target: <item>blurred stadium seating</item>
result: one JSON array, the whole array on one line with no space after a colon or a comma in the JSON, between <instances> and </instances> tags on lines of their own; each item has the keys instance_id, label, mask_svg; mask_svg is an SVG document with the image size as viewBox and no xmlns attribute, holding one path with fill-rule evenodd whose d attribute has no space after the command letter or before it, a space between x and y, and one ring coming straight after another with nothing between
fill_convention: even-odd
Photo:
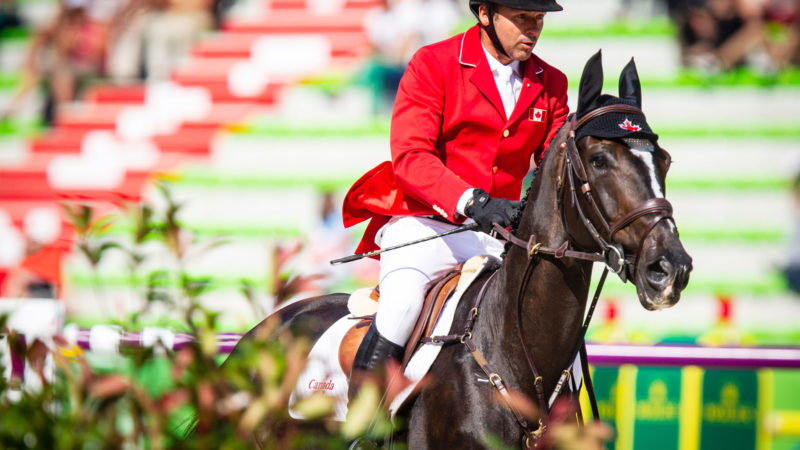
<instances>
[{"instance_id":1,"label":"blurred stadium seating","mask_svg":"<svg viewBox=\"0 0 800 450\"><path fill-rule=\"evenodd\" d=\"M169 174L174 195L184 206L179 218L200 237L228 233L231 244L214 250L192 263L190 270L220 278L225 288L208 300L211 306L225 311L228 322L238 329L255 322L236 289L239 278L247 277L266 287L271 241L312 234L319 224L320 193L332 190L340 194L363 172L388 156L388 120L371 114L369 95L351 81L369 51L362 23L367 11L381 2L372 0L332 2L292 0L241 0L218 32L211 33L195 46L189 61L174 71L168 83L124 85L96 84L51 128L33 136L9 131L0 142L0 221L6 242L17 241L0 253L0 272L13 268L20 258L19 241L25 237L24 220L30 212L56 208L59 200L91 201L111 212L122 199L160 202L151 184L158 174ZM800 310L777 274L793 227L788 181L800 166L800 123L795 112L800 96L799 84L774 77L695 77L681 69L673 30L655 2L570 0L564 13L550 15L536 53L566 72L571 81L570 102L574 108L575 87L585 60L599 48L603 49L608 91L613 93L618 72L632 55L642 76L645 112L675 160L667 187L685 243L696 260L692 280L679 307L650 317L640 310L631 287L617 282L606 287L608 297L618 299L619 321L653 341L667 335L698 336L715 323L718 294L734 297L733 323L770 340L800 339L796 326ZM68 313L102 321L108 311L97 306L87 263L74 254L65 263ZM106 294L122 305L132 297L122 258L111 255L99 274ZM4 41L3 71L10 71L24 40ZM38 0L27 9L45 12L47 0ZM50 226L64 230L64 220ZM300 270L318 270L307 263Z\"/></svg>"},{"instance_id":2,"label":"blurred stadium seating","mask_svg":"<svg viewBox=\"0 0 800 450\"><path fill-rule=\"evenodd\" d=\"M16 119L0 123L0 299L4 278L21 263L28 238L45 244L72 243L76 236L59 203L89 203L101 214L119 214L122 202L149 202L162 212L168 207L153 183L167 179L174 200L182 205L177 218L200 239L224 235L228 242L190 260L185 269L195 275L212 275L220 286L202 299L207 307L220 311L220 331L242 331L261 319L247 303L240 290L243 278L264 294L272 287L273 244L303 237L310 247L293 266L299 274L329 270L324 261L349 251L330 243L345 230L324 227L320 213L324 192L340 196L365 171L389 156L388 118L374 115L369 93L354 80L370 49L362 21L378 0L239 0L219 31L207 34L166 82L117 85L106 82L94 83L49 130L31 126L43 99L34 96ZM666 187L684 243L694 258L694 272L680 304L669 310L648 313L639 305L632 287L610 278L588 337L594 343L799 346L800 300L788 290L779 274L795 224L789 182L800 170L800 79L796 72L699 74L681 69L675 32L656 0L562 0L565 12L549 15L536 52L570 78L570 105L574 108L583 63L602 47L608 93L615 92L618 72L634 56L642 79L644 112L674 160ZM604 416L621 429L618 448L646 448L680 438L679 448L699 448L701 405L719 401L730 376L750 403L759 391L759 409L794 425L776 425L766 440L763 421L759 421L758 448L797 448L798 372L788 370L726 371L625 366L595 368L595 386ZM141 306L146 273L171 266L168 254L154 247L137 278L129 275L126 256L111 250L96 272L79 252L67 254L63 262L63 302L70 328L107 323ZM0 41L0 106L9 99L31 34L22 30ZM680 416L667 424L667 441L634 418L635 402L655 400L668 386L671 405L681 404ZM374 264L367 262L330 273L329 289L346 290L374 278ZM22 13L32 29L47 21L55 0L27 0L20 3ZM125 226L111 230L112 237L125 240ZM360 230L349 232L352 249Z\"/></svg>"}]
</instances>

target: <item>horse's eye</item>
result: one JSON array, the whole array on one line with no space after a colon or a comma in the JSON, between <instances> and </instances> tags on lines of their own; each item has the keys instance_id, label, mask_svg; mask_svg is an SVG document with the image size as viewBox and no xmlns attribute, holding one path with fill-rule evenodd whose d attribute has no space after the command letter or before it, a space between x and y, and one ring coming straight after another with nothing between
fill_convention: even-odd
<instances>
[{"instance_id":1,"label":"horse's eye","mask_svg":"<svg viewBox=\"0 0 800 450\"><path fill-rule=\"evenodd\" d=\"M607 167L607 160L605 156L601 154L595 154L590 158L590 162L593 167L598 169L602 169Z\"/></svg>"}]
</instances>

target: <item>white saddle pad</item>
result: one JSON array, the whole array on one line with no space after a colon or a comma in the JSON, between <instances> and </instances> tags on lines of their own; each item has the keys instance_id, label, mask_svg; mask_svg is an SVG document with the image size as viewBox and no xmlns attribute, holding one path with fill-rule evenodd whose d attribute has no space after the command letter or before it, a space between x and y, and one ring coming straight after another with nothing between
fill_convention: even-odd
<instances>
[{"instance_id":1,"label":"white saddle pad","mask_svg":"<svg viewBox=\"0 0 800 450\"><path fill-rule=\"evenodd\" d=\"M299 419L307 418L296 407L300 401L318 392L330 396L334 399L334 420L344 421L347 414L348 374L344 373L339 365L338 356L339 346L345 334L356 323L352 317L364 315L364 310L359 307L357 312L352 310L356 302L348 302L352 314L343 317L336 321L316 342L309 353L307 366L299 377L295 389L289 398L289 413L292 418ZM463 294L476 278L489 268L494 267L497 259L490 256L475 256L465 263L461 278L454 293L446 302L434 327L432 335L445 335L449 334L457 306ZM436 344L425 344L410 359L404 374L411 382L393 401L389 408L393 416L408 398L418 383L428 371L438 356L441 346Z\"/></svg>"}]
</instances>

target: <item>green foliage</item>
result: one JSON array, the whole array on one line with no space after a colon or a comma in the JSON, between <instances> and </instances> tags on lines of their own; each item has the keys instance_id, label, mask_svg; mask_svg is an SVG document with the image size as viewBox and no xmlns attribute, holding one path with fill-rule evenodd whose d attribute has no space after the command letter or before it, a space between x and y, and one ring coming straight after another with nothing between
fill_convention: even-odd
<instances>
[{"instance_id":1,"label":"green foliage","mask_svg":"<svg viewBox=\"0 0 800 450\"><path fill-rule=\"evenodd\" d=\"M257 445L269 448L344 448L347 443L337 424L325 420L333 412L330 398L313 396L297 405L302 411L321 420L310 430L289 420L288 401L305 361L310 343L278 330L275 323L255 339L237 346L236 356L220 367L216 337L218 313L205 308L200 300L214 290L214 279L190 275L184 268L188 260L225 242L221 238L199 242L179 223L181 205L175 201L166 185L158 186L167 206L160 214L149 204L124 204L124 214L98 217L90 205L63 205L77 232L76 249L96 271L110 251L125 253L132 277L139 276L151 251L141 247L158 243L175 259L174 268L152 270L145 274L146 286L141 293L143 307L121 325L130 329L157 303L179 313L183 326L195 339L175 352L160 344L153 348L121 348L122 354L103 371L93 366L92 356L56 337L53 342L25 342L5 327L5 319L0 318L0 329L12 348L38 373L41 388L26 387L20 379L0 380L0 448L43 448L62 449L85 448L201 448L248 449ZM286 276L281 271L290 257L300 249L294 244L275 248L275 281L269 286L279 303L299 291L311 278ZM128 239L112 239L107 232L121 221L130 223ZM241 289L256 306L254 287L244 282ZM103 294L103 286L97 286L98 296ZM366 404L374 410L377 404Z\"/></svg>"},{"instance_id":2,"label":"green foliage","mask_svg":"<svg viewBox=\"0 0 800 450\"><path fill-rule=\"evenodd\" d=\"M351 406L345 423L332 422L333 398L319 393L297 402L293 407L314 422L293 422L288 415L288 403L312 342L297 337L275 320L259 327L252 338L241 341L232 354L220 367L216 336L218 313L205 308L199 300L214 289L214 279L190 275L184 269L187 259L222 244L223 240L196 242L178 220L180 208L165 185L159 187L168 204L161 217L150 205L125 205L131 236L126 242L109 240L108 231L122 216L95 217L89 205L64 205L78 233L77 247L95 271L109 251L123 251L128 257L132 276L136 276L148 254L140 246L156 240L176 259L175 270L157 269L146 274L146 288L141 292L144 307L120 325L133 327L152 305L161 304L181 313L183 327L194 339L174 352L159 342L154 348L121 347L122 355L112 355L104 364L57 336L50 342L27 342L6 327L6 319L0 316L0 336L16 354L23 356L41 387L25 386L20 379L0 377L0 448L96 449L113 448L247 449L254 448L342 449L358 438L358 448L381 448L375 443L384 442L384 447L403 450L407 446L387 439L396 427L383 407L409 384L398 364L387 364L386 373L365 380ZM270 290L278 304L304 290L318 277L288 276L282 270L302 246L296 240L274 248ZM553 435L560 439L553 448L596 448L606 434L574 431L575 426L569 424ZM241 280L241 291L259 315L257 286L250 280ZM484 442L487 448L500 449L508 448L495 436L487 435ZM588 444L572 445L588 438ZM0 341L0 352L7 347Z\"/></svg>"}]
</instances>

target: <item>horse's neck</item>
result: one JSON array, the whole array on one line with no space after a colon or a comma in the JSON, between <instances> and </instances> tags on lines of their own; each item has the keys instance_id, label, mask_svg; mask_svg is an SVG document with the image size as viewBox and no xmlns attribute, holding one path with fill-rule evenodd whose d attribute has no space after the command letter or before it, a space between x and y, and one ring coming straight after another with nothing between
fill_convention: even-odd
<instances>
[{"instance_id":1,"label":"horse's neck","mask_svg":"<svg viewBox=\"0 0 800 450\"><path fill-rule=\"evenodd\" d=\"M531 262L536 265L528 274L527 288L523 294L521 319L524 343L532 354L537 368L543 377L546 391L551 391L558 375L569 364L570 354L577 340L586 301L591 272L591 263L566 258L557 260L547 256ZM548 164L537 178L516 236L526 240L532 235L545 247L556 248L569 238L563 226L558 206L556 182L557 164ZM517 305L520 288L524 281L529 260L527 253L523 248L513 247L507 254L501 269L494 299L497 303L494 309L506 325L503 329L515 331L506 338L520 342L517 333ZM524 352L520 344L507 347L518 352ZM525 359L524 353L513 357ZM526 373L525 378L532 376Z\"/></svg>"},{"instance_id":2,"label":"horse's neck","mask_svg":"<svg viewBox=\"0 0 800 450\"><path fill-rule=\"evenodd\" d=\"M532 237L545 248L556 249L571 238L562 220L561 211L559 204L559 192L556 180L560 174L560 159L558 154L552 154L545 162L540 173L534 181L518 227L517 236L526 241ZM518 286L522 281L529 258L525 250L519 247L514 247L508 252L503 268L506 273L505 277L510 284ZM583 272L586 265L576 260L562 259L557 267L565 277L570 275L574 272ZM540 270L535 270L532 275L530 285L537 281L545 281L547 274L542 274ZM565 290L570 290L570 286L562 286Z\"/></svg>"}]
</instances>

